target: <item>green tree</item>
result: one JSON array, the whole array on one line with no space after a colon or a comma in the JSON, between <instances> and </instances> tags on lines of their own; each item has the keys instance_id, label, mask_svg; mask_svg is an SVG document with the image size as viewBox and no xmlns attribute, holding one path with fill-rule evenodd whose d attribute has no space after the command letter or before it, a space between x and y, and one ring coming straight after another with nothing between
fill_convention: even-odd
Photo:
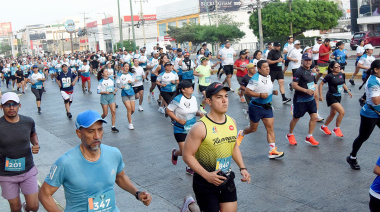
<instances>
[{"instance_id":1,"label":"green tree","mask_svg":"<svg viewBox=\"0 0 380 212\"><path fill-rule=\"evenodd\" d=\"M8 42L4 40L1 44L0 47L0 54L8 55L12 54L11 53L12 48Z\"/></svg>"},{"instance_id":2,"label":"green tree","mask_svg":"<svg viewBox=\"0 0 380 212\"><path fill-rule=\"evenodd\" d=\"M337 4L331 1L321 0L293 0L291 4L292 12L289 11L289 2L282 3L278 1L266 5L261 9L262 15L263 37L273 37L290 35L290 23L292 22L294 36L299 35L308 30L328 30L338 25L338 20L344 13L339 9ZM256 36L259 36L258 13L256 10L250 17L249 21L250 23L250 27Z\"/></svg>"},{"instance_id":3,"label":"green tree","mask_svg":"<svg viewBox=\"0 0 380 212\"><path fill-rule=\"evenodd\" d=\"M134 47L134 42L131 40L124 40L123 42L123 46L125 50L129 51L133 51L135 50ZM114 46L115 51L119 49L120 47L121 49L121 43L119 42L115 45L117 46ZM138 45L137 47L136 45L136 49L139 49Z\"/></svg>"}]
</instances>

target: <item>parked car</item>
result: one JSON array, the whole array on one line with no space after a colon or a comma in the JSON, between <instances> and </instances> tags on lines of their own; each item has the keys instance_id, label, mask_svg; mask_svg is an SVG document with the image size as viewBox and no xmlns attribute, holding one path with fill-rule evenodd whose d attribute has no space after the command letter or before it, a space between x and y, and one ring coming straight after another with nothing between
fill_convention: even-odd
<instances>
[{"instance_id":1,"label":"parked car","mask_svg":"<svg viewBox=\"0 0 380 212\"><path fill-rule=\"evenodd\" d=\"M332 49L335 49L336 48L336 44L341 41L345 44L345 49L348 49L350 46L350 41L349 39L339 38L329 38L330 40L330 45Z\"/></svg>"},{"instance_id":2,"label":"parked car","mask_svg":"<svg viewBox=\"0 0 380 212\"><path fill-rule=\"evenodd\" d=\"M364 32L359 32L355 33L352 39L351 38L350 46L352 50L356 50L357 46L358 46L358 40L360 39L364 40L364 44L370 44L373 46L380 46L380 32L372 31L362 31Z\"/></svg>"}]
</instances>

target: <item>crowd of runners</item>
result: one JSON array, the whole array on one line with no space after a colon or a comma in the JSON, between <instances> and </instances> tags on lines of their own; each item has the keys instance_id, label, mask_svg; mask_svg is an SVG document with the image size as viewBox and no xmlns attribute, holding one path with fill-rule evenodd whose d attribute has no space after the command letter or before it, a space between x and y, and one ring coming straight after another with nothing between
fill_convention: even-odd
<instances>
[{"instance_id":1,"label":"crowd of runners","mask_svg":"<svg viewBox=\"0 0 380 212\"><path fill-rule=\"evenodd\" d=\"M347 64L347 53L342 42L338 42L335 49L331 48L329 39L317 38L314 46L301 48L301 42L290 37L284 46L278 42L269 42L263 53L259 50L252 53L245 49L237 53L228 41L224 42L217 54L213 54L204 43L197 53L195 59L190 59L191 54L185 49L171 47L166 54L158 45L149 56L144 47L134 53L120 50L113 54L101 51L34 57L7 58L0 61L1 82L6 83L1 88L8 91L1 96L1 107L5 115L0 118L0 183L3 197L9 201L11 211L38 211L40 201L47 211L59 211L52 196L60 186L64 187L66 202L66 211L119 211L115 203L114 183L148 206L153 198L147 191L138 191L123 170L124 164L121 152L116 148L102 144L103 126L109 108L111 115L111 131L117 134L116 121L116 98L120 98L127 111L128 129L134 131L133 118L136 106L138 111L143 112L144 99L149 104L157 104L158 112L163 113L170 121L161 124L173 125L173 133L179 147L171 150L171 161L175 166L180 155L187 165L185 172L193 176L193 185L196 201L190 196L186 197L181 211L237 211L236 188L234 182L235 174L231 169L233 159L239 168L242 182L250 183L251 177L243 161L240 146L246 134L255 133L261 120L266 128L269 148L268 158L273 159L284 157L285 153L277 150L272 99L279 94L283 104L288 104L293 118L289 124L289 133L285 135L290 145L297 145L297 140L304 140L308 145L319 146L313 135L316 123L325 119L318 114L318 109L325 100L331 112L319 130L324 134L344 137L340 126L346 111L340 103L343 94L353 97L346 83L345 68ZM83 94L75 95L99 95L102 114L92 110L87 110L77 115L75 121L77 137L81 140L80 144L64 154L55 161L40 190L37 185L37 169L33 161L33 155L39 152L38 138L33 118L17 114L21 105L19 96L26 95L29 88L35 97L37 113L43 115L43 95L46 91L45 86L51 80L60 90L67 118L72 119L70 108L73 104L74 90L81 89ZM376 125L380 127L380 60L375 60L372 45L359 41L355 71L349 82L353 86L356 75L361 71L365 92L359 101L362 106L359 134L353 143L352 150L346 159L352 169L358 170L357 153L361 146L370 136ZM248 105L244 111L250 125L238 131L235 120L226 114L230 99L228 94L234 92L239 96L238 101ZM374 170L378 176L370 189L370 207L373 212L380 209L380 158ZM310 117L308 131L303 138L293 133L297 123L307 112ZM292 98L285 97L284 72L291 69L293 82L287 86L294 94ZM233 89L231 82L234 72L240 87ZM211 76L218 65L217 82L212 82ZM98 80L97 88L91 88L91 80ZM273 84L277 80L280 91L274 90ZM23 204L20 199L20 188L25 197ZM323 87L327 83L328 91L323 95ZM336 116L335 126L329 126ZM215 55L217 63L211 62Z\"/></svg>"}]
</instances>

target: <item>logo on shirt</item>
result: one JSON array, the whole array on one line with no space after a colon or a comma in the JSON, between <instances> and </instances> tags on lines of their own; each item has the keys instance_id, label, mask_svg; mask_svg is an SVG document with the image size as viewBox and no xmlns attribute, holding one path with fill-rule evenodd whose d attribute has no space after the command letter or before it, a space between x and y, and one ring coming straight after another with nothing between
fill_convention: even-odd
<instances>
[{"instance_id":1,"label":"logo on shirt","mask_svg":"<svg viewBox=\"0 0 380 212\"><path fill-rule=\"evenodd\" d=\"M229 128L231 131L234 130L234 126L230 125Z\"/></svg>"},{"instance_id":2,"label":"logo on shirt","mask_svg":"<svg viewBox=\"0 0 380 212\"><path fill-rule=\"evenodd\" d=\"M214 133L218 133L216 126L215 126L212 128L213 132Z\"/></svg>"},{"instance_id":3,"label":"logo on shirt","mask_svg":"<svg viewBox=\"0 0 380 212\"><path fill-rule=\"evenodd\" d=\"M55 173L57 169L57 166L55 165L53 165L50 170L50 172L48 176L49 176L50 180L53 180Z\"/></svg>"},{"instance_id":4,"label":"logo on shirt","mask_svg":"<svg viewBox=\"0 0 380 212\"><path fill-rule=\"evenodd\" d=\"M184 106L187 108L190 108L190 102L184 102Z\"/></svg>"},{"instance_id":5,"label":"logo on shirt","mask_svg":"<svg viewBox=\"0 0 380 212\"><path fill-rule=\"evenodd\" d=\"M268 82L267 78L266 80L262 80L262 82L265 86Z\"/></svg>"},{"instance_id":6,"label":"logo on shirt","mask_svg":"<svg viewBox=\"0 0 380 212\"><path fill-rule=\"evenodd\" d=\"M111 175L117 174L115 173L117 172L113 169L112 168Z\"/></svg>"}]
</instances>

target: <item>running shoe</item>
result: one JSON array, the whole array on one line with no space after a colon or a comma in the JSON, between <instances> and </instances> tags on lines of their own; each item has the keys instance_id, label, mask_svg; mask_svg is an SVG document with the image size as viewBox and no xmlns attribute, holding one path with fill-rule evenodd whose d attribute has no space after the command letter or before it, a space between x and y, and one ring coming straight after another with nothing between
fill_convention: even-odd
<instances>
[{"instance_id":1,"label":"running shoe","mask_svg":"<svg viewBox=\"0 0 380 212\"><path fill-rule=\"evenodd\" d=\"M67 113L67 116L70 120L72 118L72 114L71 113Z\"/></svg>"},{"instance_id":2,"label":"running shoe","mask_svg":"<svg viewBox=\"0 0 380 212\"><path fill-rule=\"evenodd\" d=\"M154 92L151 92L151 98L154 99L155 99L154 94Z\"/></svg>"},{"instance_id":3,"label":"running shoe","mask_svg":"<svg viewBox=\"0 0 380 212\"><path fill-rule=\"evenodd\" d=\"M361 98L360 97L359 102L361 107L363 107L365 105L366 101L365 99Z\"/></svg>"},{"instance_id":4,"label":"running shoe","mask_svg":"<svg viewBox=\"0 0 380 212\"><path fill-rule=\"evenodd\" d=\"M305 142L311 144L313 146L318 146L319 144L319 142L314 139L312 135L310 138L307 138L307 136Z\"/></svg>"},{"instance_id":5,"label":"running shoe","mask_svg":"<svg viewBox=\"0 0 380 212\"><path fill-rule=\"evenodd\" d=\"M200 111L204 114L207 114L207 111L202 107L200 107Z\"/></svg>"},{"instance_id":6,"label":"running shoe","mask_svg":"<svg viewBox=\"0 0 380 212\"><path fill-rule=\"evenodd\" d=\"M38 108L38 112L40 115L42 111L41 108Z\"/></svg>"},{"instance_id":7,"label":"running shoe","mask_svg":"<svg viewBox=\"0 0 380 212\"><path fill-rule=\"evenodd\" d=\"M241 97L240 100L241 103L246 103L246 101L244 97Z\"/></svg>"},{"instance_id":8,"label":"running shoe","mask_svg":"<svg viewBox=\"0 0 380 212\"><path fill-rule=\"evenodd\" d=\"M290 91L294 91L293 90L291 82L289 85L288 83L288 87Z\"/></svg>"},{"instance_id":9,"label":"running shoe","mask_svg":"<svg viewBox=\"0 0 380 212\"><path fill-rule=\"evenodd\" d=\"M134 130L134 128L133 124L129 124L128 129L130 130Z\"/></svg>"},{"instance_id":10,"label":"running shoe","mask_svg":"<svg viewBox=\"0 0 380 212\"><path fill-rule=\"evenodd\" d=\"M149 105L151 102L151 97L149 93L147 98Z\"/></svg>"},{"instance_id":11,"label":"running shoe","mask_svg":"<svg viewBox=\"0 0 380 212\"><path fill-rule=\"evenodd\" d=\"M15 90L14 86L12 90L14 91Z\"/></svg>"},{"instance_id":12,"label":"running shoe","mask_svg":"<svg viewBox=\"0 0 380 212\"><path fill-rule=\"evenodd\" d=\"M326 125L324 128L322 125L320 129L324 134L329 135L331 135L331 132Z\"/></svg>"},{"instance_id":13,"label":"running shoe","mask_svg":"<svg viewBox=\"0 0 380 212\"><path fill-rule=\"evenodd\" d=\"M115 127L112 127L111 130L112 132L117 133L120 131Z\"/></svg>"},{"instance_id":14,"label":"running shoe","mask_svg":"<svg viewBox=\"0 0 380 212\"><path fill-rule=\"evenodd\" d=\"M189 167L186 167L186 173L190 175L194 175L194 171Z\"/></svg>"},{"instance_id":15,"label":"running shoe","mask_svg":"<svg viewBox=\"0 0 380 212\"><path fill-rule=\"evenodd\" d=\"M88 90L88 93L91 94L92 94L92 91Z\"/></svg>"},{"instance_id":16,"label":"running shoe","mask_svg":"<svg viewBox=\"0 0 380 212\"><path fill-rule=\"evenodd\" d=\"M81 90L83 91L83 94L85 94L85 90Z\"/></svg>"},{"instance_id":17,"label":"running shoe","mask_svg":"<svg viewBox=\"0 0 380 212\"><path fill-rule=\"evenodd\" d=\"M164 107L159 107L158 110L159 112L164 114L165 112L163 108Z\"/></svg>"},{"instance_id":18,"label":"running shoe","mask_svg":"<svg viewBox=\"0 0 380 212\"><path fill-rule=\"evenodd\" d=\"M343 137L343 135L340 129L341 128L335 128L333 131L337 137Z\"/></svg>"},{"instance_id":19,"label":"running shoe","mask_svg":"<svg viewBox=\"0 0 380 212\"><path fill-rule=\"evenodd\" d=\"M236 141L238 145L239 147L244 137L242 134L243 132L243 130L240 130L238 133Z\"/></svg>"},{"instance_id":20,"label":"running shoe","mask_svg":"<svg viewBox=\"0 0 380 212\"><path fill-rule=\"evenodd\" d=\"M26 86L25 89L26 91L28 88L28 86Z\"/></svg>"},{"instance_id":21,"label":"running shoe","mask_svg":"<svg viewBox=\"0 0 380 212\"><path fill-rule=\"evenodd\" d=\"M161 102L158 98L157 100L157 103L159 107L161 106Z\"/></svg>"},{"instance_id":22,"label":"running shoe","mask_svg":"<svg viewBox=\"0 0 380 212\"><path fill-rule=\"evenodd\" d=\"M287 134L286 137L290 144L293 145L297 145L297 143L294 135L291 135Z\"/></svg>"},{"instance_id":23,"label":"running shoe","mask_svg":"<svg viewBox=\"0 0 380 212\"><path fill-rule=\"evenodd\" d=\"M196 203L193 197L189 195L185 197L183 205L180 212L187 212L191 211L189 209L189 205L195 203ZM199 207L198 205L198 210L200 211Z\"/></svg>"},{"instance_id":24,"label":"running shoe","mask_svg":"<svg viewBox=\"0 0 380 212\"><path fill-rule=\"evenodd\" d=\"M317 113L318 119L317 117L317 122L321 122L325 119L318 114L320 113Z\"/></svg>"},{"instance_id":25,"label":"running shoe","mask_svg":"<svg viewBox=\"0 0 380 212\"><path fill-rule=\"evenodd\" d=\"M144 111L144 108L143 110L142 106L139 105L138 110L139 111Z\"/></svg>"},{"instance_id":26,"label":"running shoe","mask_svg":"<svg viewBox=\"0 0 380 212\"><path fill-rule=\"evenodd\" d=\"M22 92L22 94L25 94L25 92Z\"/></svg>"},{"instance_id":27,"label":"running shoe","mask_svg":"<svg viewBox=\"0 0 380 212\"><path fill-rule=\"evenodd\" d=\"M172 164L175 165L177 164L178 156L175 155L176 150L174 147L172 150L172 157L171 155Z\"/></svg>"},{"instance_id":28,"label":"running shoe","mask_svg":"<svg viewBox=\"0 0 380 212\"><path fill-rule=\"evenodd\" d=\"M360 166L357 162L357 159L351 159L351 157L349 156L347 156L346 160L349 164L351 167L351 169L356 170L360 170Z\"/></svg>"},{"instance_id":29,"label":"running shoe","mask_svg":"<svg viewBox=\"0 0 380 212\"><path fill-rule=\"evenodd\" d=\"M229 91L234 92L234 89L232 88L229 89L231 90Z\"/></svg>"},{"instance_id":30,"label":"running shoe","mask_svg":"<svg viewBox=\"0 0 380 212\"><path fill-rule=\"evenodd\" d=\"M355 84L354 80L352 79L349 80L350 83L352 83L350 84L354 86Z\"/></svg>"},{"instance_id":31,"label":"running shoe","mask_svg":"<svg viewBox=\"0 0 380 212\"><path fill-rule=\"evenodd\" d=\"M117 103L115 107L118 108L118 107Z\"/></svg>"},{"instance_id":32,"label":"running shoe","mask_svg":"<svg viewBox=\"0 0 380 212\"><path fill-rule=\"evenodd\" d=\"M284 100L283 98L283 104L285 104L291 101L291 99L290 98L286 98L286 96Z\"/></svg>"},{"instance_id":33,"label":"running shoe","mask_svg":"<svg viewBox=\"0 0 380 212\"><path fill-rule=\"evenodd\" d=\"M17 87L17 91L21 90L19 89L21 88Z\"/></svg>"},{"instance_id":34,"label":"running shoe","mask_svg":"<svg viewBox=\"0 0 380 212\"><path fill-rule=\"evenodd\" d=\"M279 158L284 156L284 152L279 152L277 151L277 147L276 147L269 152L269 157L270 159Z\"/></svg>"}]
</instances>

